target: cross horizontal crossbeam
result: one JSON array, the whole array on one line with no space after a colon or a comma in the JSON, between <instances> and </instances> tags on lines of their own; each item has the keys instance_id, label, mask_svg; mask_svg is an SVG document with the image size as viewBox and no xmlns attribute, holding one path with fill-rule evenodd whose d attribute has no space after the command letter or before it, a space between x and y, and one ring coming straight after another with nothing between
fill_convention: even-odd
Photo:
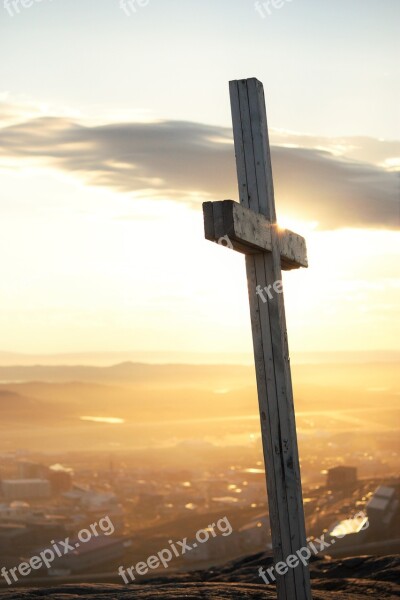
<instances>
[{"instance_id":1,"label":"cross horizontal crossbeam","mask_svg":"<svg viewBox=\"0 0 400 600\"><path fill-rule=\"evenodd\" d=\"M272 239L271 228L275 226L277 230L281 261L281 269L290 270L308 266L306 243L303 237L291 231L279 228L263 215L247 208L232 200L203 203L203 209L205 233L205 238L211 241L218 242L224 238L228 239L233 249L242 253L249 255L267 251L272 252Z\"/></svg>"}]
</instances>

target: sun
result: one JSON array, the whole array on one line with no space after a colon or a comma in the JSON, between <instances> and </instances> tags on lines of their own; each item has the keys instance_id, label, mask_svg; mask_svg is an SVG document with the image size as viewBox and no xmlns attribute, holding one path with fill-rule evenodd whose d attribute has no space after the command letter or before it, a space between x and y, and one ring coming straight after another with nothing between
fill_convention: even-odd
<instances>
[{"instance_id":1,"label":"sun","mask_svg":"<svg viewBox=\"0 0 400 600\"><path fill-rule=\"evenodd\" d=\"M304 236L315 230L318 226L318 221L307 221L298 219L289 215L281 214L277 222L279 229L288 229L294 232Z\"/></svg>"}]
</instances>

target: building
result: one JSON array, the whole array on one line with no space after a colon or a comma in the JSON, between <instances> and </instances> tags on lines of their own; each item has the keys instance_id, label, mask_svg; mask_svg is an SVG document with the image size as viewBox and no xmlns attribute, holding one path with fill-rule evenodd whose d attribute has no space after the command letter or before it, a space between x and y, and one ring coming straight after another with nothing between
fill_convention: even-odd
<instances>
[{"instance_id":1,"label":"building","mask_svg":"<svg viewBox=\"0 0 400 600\"><path fill-rule=\"evenodd\" d=\"M357 468L348 466L339 466L328 469L327 476L327 487L331 489L346 488L350 487L357 483Z\"/></svg>"},{"instance_id":2,"label":"building","mask_svg":"<svg viewBox=\"0 0 400 600\"><path fill-rule=\"evenodd\" d=\"M76 522L81 524L90 523L102 518L106 513L111 519L117 532L123 530L125 521L125 513L123 507L118 501L118 499L114 493L103 493L94 491L74 484L71 490L62 494L62 498L74 506L75 510L80 512L75 512L75 517L79 517Z\"/></svg>"},{"instance_id":3,"label":"building","mask_svg":"<svg viewBox=\"0 0 400 600\"><path fill-rule=\"evenodd\" d=\"M64 500L69 504L73 506L80 506L83 500L89 492L89 488L78 484L73 484L72 489L62 494Z\"/></svg>"},{"instance_id":4,"label":"building","mask_svg":"<svg viewBox=\"0 0 400 600\"><path fill-rule=\"evenodd\" d=\"M65 492L69 491L72 487L72 481L73 473L72 469L64 467L59 464L55 464L50 467L48 476L53 494L60 495Z\"/></svg>"},{"instance_id":5,"label":"building","mask_svg":"<svg viewBox=\"0 0 400 600\"><path fill-rule=\"evenodd\" d=\"M25 502L21 501L14 501L9 504L0 504L0 522L24 522L28 516L32 514L31 508L29 504Z\"/></svg>"},{"instance_id":6,"label":"building","mask_svg":"<svg viewBox=\"0 0 400 600\"><path fill-rule=\"evenodd\" d=\"M17 479L13 480L3 480L1 484L4 499L9 501L20 500L31 500L49 498L51 494L51 487L49 481L44 479Z\"/></svg>"},{"instance_id":7,"label":"building","mask_svg":"<svg viewBox=\"0 0 400 600\"><path fill-rule=\"evenodd\" d=\"M385 486L379 486L375 491L366 506L367 513L369 522L372 529L377 530L384 528L385 529L390 525L397 511L399 504L399 502L396 497L396 493L394 488Z\"/></svg>"},{"instance_id":8,"label":"building","mask_svg":"<svg viewBox=\"0 0 400 600\"><path fill-rule=\"evenodd\" d=\"M37 463L30 461L22 460L17 462L17 475L18 479L47 479L48 475L49 468L47 466Z\"/></svg>"}]
</instances>

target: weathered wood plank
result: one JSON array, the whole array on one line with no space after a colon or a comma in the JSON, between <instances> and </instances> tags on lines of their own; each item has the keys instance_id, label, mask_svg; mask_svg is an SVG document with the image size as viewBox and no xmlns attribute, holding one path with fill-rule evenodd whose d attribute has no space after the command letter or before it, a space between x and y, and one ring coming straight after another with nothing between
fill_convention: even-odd
<instances>
[{"instance_id":1,"label":"weathered wood plank","mask_svg":"<svg viewBox=\"0 0 400 600\"><path fill-rule=\"evenodd\" d=\"M281 449L286 500L286 507L289 516L290 538L293 552L306 545L305 523L302 496L300 470L290 368L288 342L283 294L277 294L268 299L270 327L264 329L272 342L275 382L278 402ZM276 218L271 159L263 85L255 79L249 79L247 85L252 127L257 179L260 199L267 204L267 214L272 224L276 224ZM277 228L273 226L271 230L272 238L272 254L264 254L264 263L267 282L281 281L280 253ZM303 600L311 598L309 575L308 568L301 565L294 569L296 592L294 598Z\"/></svg>"},{"instance_id":2,"label":"weathered wood plank","mask_svg":"<svg viewBox=\"0 0 400 600\"><path fill-rule=\"evenodd\" d=\"M204 225L205 239L212 241L217 241L215 234L214 222L213 209L213 202L206 202L202 204L203 208L203 213Z\"/></svg>"},{"instance_id":3,"label":"weathered wood plank","mask_svg":"<svg viewBox=\"0 0 400 600\"><path fill-rule=\"evenodd\" d=\"M221 237L228 236L234 249L245 254L253 254L262 251L271 251L272 247L269 221L263 216L243 207L238 203L231 200L223 200L225 201L207 202L203 204L205 231L205 238L217 242ZM210 219L213 220L211 224Z\"/></svg>"},{"instance_id":4,"label":"weathered wood plank","mask_svg":"<svg viewBox=\"0 0 400 600\"><path fill-rule=\"evenodd\" d=\"M207 202L203 204L205 231L206 239L217 242L224 236L228 236L234 250L247 254L254 254L261 251L272 251L271 222L261 214L248 209L238 203L230 200L215 202ZM278 229L278 236L281 260L281 268L287 270L308 266L307 259L306 243L303 237L291 231Z\"/></svg>"},{"instance_id":5,"label":"weathered wood plank","mask_svg":"<svg viewBox=\"0 0 400 600\"><path fill-rule=\"evenodd\" d=\"M244 206L264 215L272 225L271 230L272 251L246 256L246 263L248 282L262 437L266 469L271 527L275 561L284 560L306 544L300 475L290 372L283 295L275 294L263 304L255 294L256 286L266 287L281 279L281 262L279 237L276 220L272 173L263 89L261 83L254 79L230 82L232 115L240 199ZM311 596L308 569L301 564L278 578L278 600L310 600ZM290 239L285 241L288 251L295 253Z\"/></svg>"},{"instance_id":6,"label":"weathered wood plank","mask_svg":"<svg viewBox=\"0 0 400 600\"><path fill-rule=\"evenodd\" d=\"M268 302L264 304L257 302L257 307L254 306L253 298L257 284L264 288L278 278L268 280L265 271L265 255L258 255L254 257L246 257L246 262L253 335L253 342L255 361L263 447L266 466L268 494L269 502L269 509L272 513L270 518L274 556L275 560L279 562L291 553L290 532L281 452L282 444L280 433L273 350L271 346L270 306ZM243 194L245 206L263 214L271 220L270 209L266 193L266 183L263 189L258 190L251 117L247 81L232 82L230 87L237 87L239 99L239 114L233 114L233 129L242 139L243 154L237 158L237 162L244 161L244 168L238 168L239 189L246 190ZM296 599L294 576L291 572L287 577L278 577L278 596L284 600ZM244 180L239 179L242 172L246 174ZM271 262L273 253L266 255ZM266 427L262 427L262 420L266 420ZM263 172L258 182L261 184Z\"/></svg>"},{"instance_id":7,"label":"weathered wood plank","mask_svg":"<svg viewBox=\"0 0 400 600\"><path fill-rule=\"evenodd\" d=\"M281 260L281 268L284 270L289 270L303 267L308 268L308 263L306 241L303 237L287 229L283 230L278 229L279 248Z\"/></svg>"}]
</instances>

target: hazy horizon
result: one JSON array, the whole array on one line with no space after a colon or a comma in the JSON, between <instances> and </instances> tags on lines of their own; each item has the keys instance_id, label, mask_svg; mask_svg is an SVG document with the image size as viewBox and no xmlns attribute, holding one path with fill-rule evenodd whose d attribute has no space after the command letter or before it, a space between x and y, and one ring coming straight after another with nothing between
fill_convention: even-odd
<instances>
[{"instance_id":1,"label":"hazy horizon","mask_svg":"<svg viewBox=\"0 0 400 600\"><path fill-rule=\"evenodd\" d=\"M0 351L0 366L31 366L39 364L45 366L54 365L58 366L67 365L72 366L76 365L87 366L114 366L125 362L151 364L155 365L162 364L192 364L205 365L214 364L233 365L237 364L249 366L254 364L254 356L250 353L204 353L167 351L161 352L142 351L106 352L107 351L45 354L29 354ZM378 350L346 350L334 352L325 351L315 352L297 352L291 353L291 364L345 363L396 362L400 361L400 350L376 349Z\"/></svg>"}]
</instances>

